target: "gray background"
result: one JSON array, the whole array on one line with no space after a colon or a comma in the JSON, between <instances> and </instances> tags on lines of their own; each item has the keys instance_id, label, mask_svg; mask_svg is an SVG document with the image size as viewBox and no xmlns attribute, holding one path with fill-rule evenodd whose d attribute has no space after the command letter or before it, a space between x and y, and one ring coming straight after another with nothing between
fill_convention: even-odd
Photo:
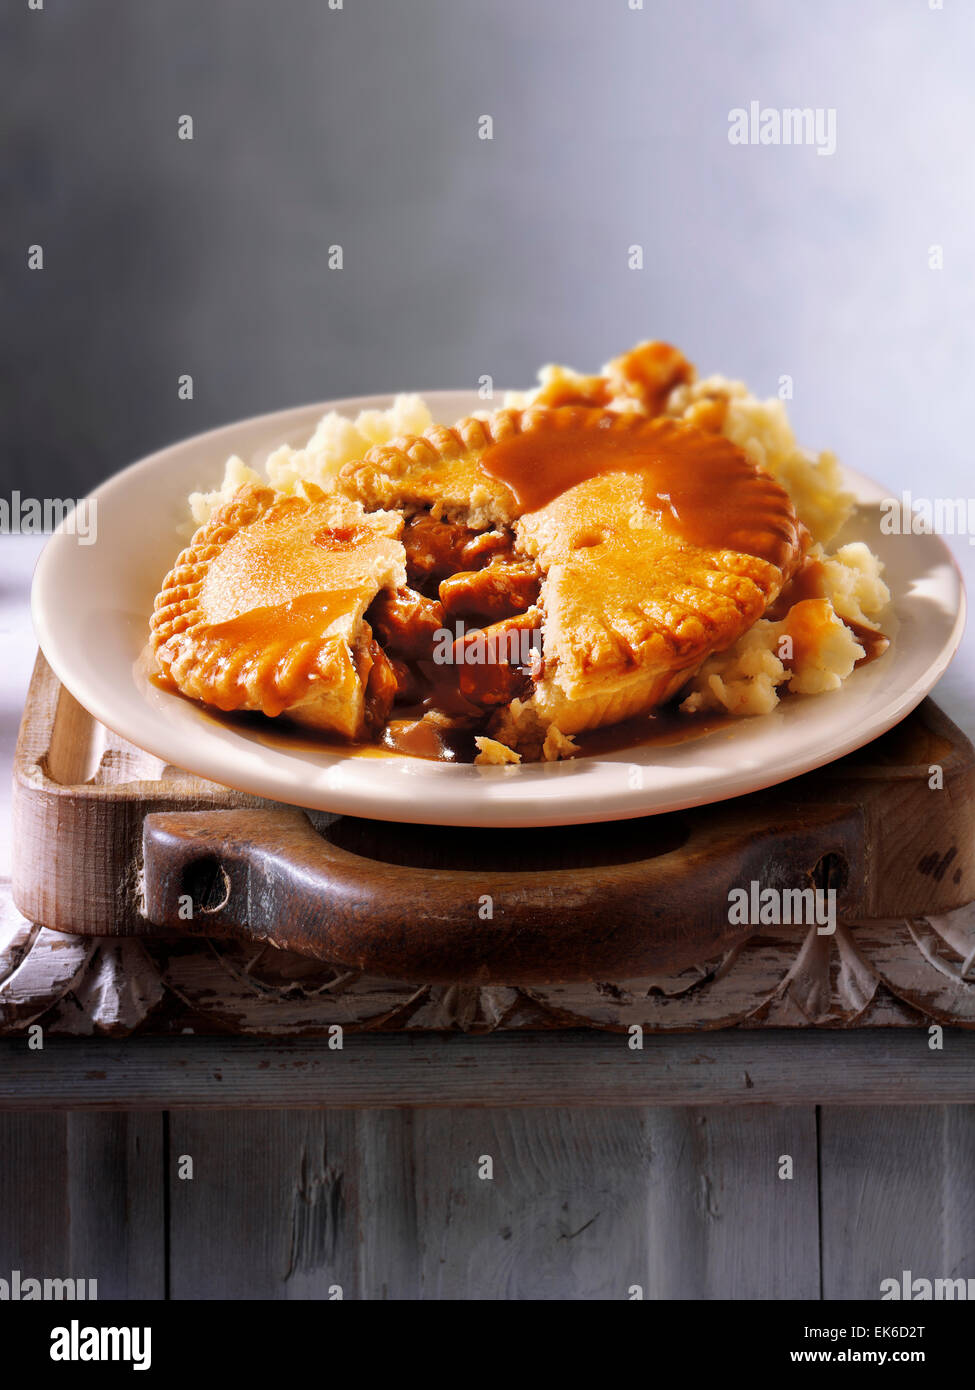
<instances>
[{"instance_id":1,"label":"gray background","mask_svg":"<svg viewBox=\"0 0 975 1390\"><path fill-rule=\"evenodd\" d=\"M9 139L3 186L2 493L74 495L143 453L219 422L304 401L389 389L471 385L485 371L500 384L521 383L553 357L589 369L642 336L678 342L705 372L721 370L772 394L782 372L795 378L794 418L801 438L898 487L950 490L966 478L973 431L972 340L975 87L971 81L975 7L950 0L937 12L924 0L646 0L642 12L619 0L351 0L338 12L312 0L46 0L41 13L9 0L3 13L0 94ZM733 147L727 140L729 110L756 100L767 106L836 107L837 153L824 159L811 148ZM29 244L44 245L44 272L25 269ZM627 246L644 244L646 269L627 270ZM193 374L196 399L178 401L177 377ZM343 244L345 269L327 270L327 247ZM179 115L194 116L194 141L176 139ZM481 113L495 118L494 141L476 139ZM944 245L945 270L928 269L930 244Z\"/></svg>"}]
</instances>

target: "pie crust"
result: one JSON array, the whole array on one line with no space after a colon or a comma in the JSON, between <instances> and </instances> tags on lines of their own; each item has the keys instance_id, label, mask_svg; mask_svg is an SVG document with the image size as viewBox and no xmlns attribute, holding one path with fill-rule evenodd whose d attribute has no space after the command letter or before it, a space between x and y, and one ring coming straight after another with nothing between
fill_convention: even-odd
<instances>
[{"instance_id":1,"label":"pie crust","mask_svg":"<svg viewBox=\"0 0 975 1390\"><path fill-rule=\"evenodd\" d=\"M150 645L160 676L185 694L225 711L252 710L271 716L286 714L297 722L353 739L370 731L369 686L377 661L385 661L363 616L380 589L405 584L405 556L398 538L404 522L398 513L366 512L361 504L305 484L304 495L282 497L270 488L247 483L200 529L168 575L155 602Z\"/></svg>"}]
</instances>

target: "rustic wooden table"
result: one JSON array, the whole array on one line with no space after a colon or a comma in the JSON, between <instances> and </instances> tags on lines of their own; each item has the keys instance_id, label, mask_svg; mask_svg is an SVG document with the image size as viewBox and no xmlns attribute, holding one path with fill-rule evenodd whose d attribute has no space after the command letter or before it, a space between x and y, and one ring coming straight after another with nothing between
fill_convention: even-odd
<instances>
[{"instance_id":1,"label":"rustic wooden table","mask_svg":"<svg viewBox=\"0 0 975 1390\"><path fill-rule=\"evenodd\" d=\"M874 1005L900 1026L802 1031L785 1028L648 1035L638 1052L619 1033L349 1034L339 1052L325 1038L139 1037L84 1036L85 1022L31 1049L27 1032L0 1041L0 1275L97 1277L100 1297L325 1298L339 1285L347 1298L626 1298L635 1284L647 1298L876 1298L885 1276L972 1277L975 1268L975 1034L950 1026L932 1049L928 1016L906 1026L898 1002L878 994ZM36 543L4 537L2 610L9 664L0 677L0 753L9 763L33 654L25 594ZM139 1009L104 962L75 993L67 987L58 1007L84 1020ZM973 734L971 713L939 692L951 715ZM968 961L945 985L967 989ZM457 1014L461 1002L439 999L436 1006ZM13 910L0 890L9 929Z\"/></svg>"}]
</instances>

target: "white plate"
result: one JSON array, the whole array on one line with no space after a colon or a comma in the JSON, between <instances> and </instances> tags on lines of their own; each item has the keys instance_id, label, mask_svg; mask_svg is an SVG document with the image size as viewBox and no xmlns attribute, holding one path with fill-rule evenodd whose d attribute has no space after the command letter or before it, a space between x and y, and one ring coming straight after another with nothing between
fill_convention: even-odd
<instances>
[{"instance_id":1,"label":"white plate","mask_svg":"<svg viewBox=\"0 0 975 1390\"><path fill-rule=\"evenodd\" d=\"M962 637L965 603L961 576L938 536L881 536L878 506L885 490L847 469L846 482L862 504L844 536L862 536L884 560L896 611L895 641L882 659L861 668L836 693L788 700L768 716L740 720L695 740L564 762L503 768L448 765L398 756L352 757L271 746L258 733L221 723L184 698L158 690L139 676L139 662L155 592L186 536L187 493L215 487L231 452L259 465L279 443L304 444L324 410L389 406L390 396L342 400L258 417L182 442L124 470L97 489L97 543L85 546L64 530L52 536L37 565L32 596L34 622L43 653L64 685L101 723L170 764L250 793L297 805L389 820L450 825L504 826L569 824L655 814L740 795L781 782L848 753L885 732L920 702L944 672ZM427 396L436 419L449 422L484 405L468 392L431 392Z\"/></svg>"}]
</instances>

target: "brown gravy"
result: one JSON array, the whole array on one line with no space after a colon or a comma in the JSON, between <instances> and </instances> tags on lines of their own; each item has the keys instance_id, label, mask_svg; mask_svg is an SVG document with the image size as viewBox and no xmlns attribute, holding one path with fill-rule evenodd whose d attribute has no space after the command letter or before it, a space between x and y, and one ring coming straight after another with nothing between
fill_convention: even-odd
<instances>
[{"instance_id":1,"label":"brown gravy","mask_svg":"<svg viewBox=\"0 0 975 1390\"><path fill-rule=\"evenodd\" d=\"M348 610L357 597L357 590L350 589L330 592L305 594L276 605L250 609L236 617L208 627L200 641L265 650L272 645L320 639L335 620Z\"/></svg>"},{"instance_id":2,"label":"brown gravy","mask_svg":"<svg viewBox=\"0 0 975 1390\"><path fill-rule=\"evenodd\" d=\"M223 727L230 726L267 747L301 754L332 753L337 755L372 758L393 755L460 764L472 764L477 753L475 737L483 728L455 729L440 727L422 719L422 710L390 719L377 742L346 743L289 722L284 717L273 720L253 711L220 712L193 701L202 716ZM581 757L598 757L646 745L669 746L700 738L722 728L732 728L742 721L727 713L681 714L675 704L658 709L655 714L642 716L612 726L573 735ZM173 688L156 675L148 676L151 683L170 692Z\"/></svg>"},{"instance_id":3,"label":"brown gravy","mask_svg":"<svg viewBox=\"0 0 975 1390\"><path fill-rule=\"evenodd\" d=\"M765 617L774 621L779 621L785 617L791 607L802 601L823 598L825 591L824 582L825 574L822 562L806 558L788 584L783 588L778 597L766 612Z\"/></svg>"},{"instance_id":4,"label":"brown gravy","mask_svg":"<svg viewBox=\"0 0 975 1390\"><path fill-rule=\"evenodd\" d=\"M478 456L479 469L511 490L522 514L539 510L573 487L600 475L623 472L638 474L643 478L643 500L648 510L657 513L666 529L678 539L705 549L738 548L782 567L794 555L798 537L797 521L787 494L773 481L761 475L746 455L724 437L682 425L670 419L635 419L607 414L597 418L587 409L552 410L551 421L493 443Z\"/></svg>"},{"instance_id":5,"label":"brown gravy","mask_svg":"<svg viewBox=\"0 0 975 1390\"><path fill-rule=\"evenodd\" d=\"M864 648L864 656L855 663L857 668L868 664L880 657L890 647L890 640L882 631L844 618L845 625L850 629L858 643Z\"/></svg>"},{"instance_id":6,"label":"brown gravy","mask_svg":"<svg viewBox=\"0 0 975 1390\"><path fill-rule=\"evenodd\" d=\"M796 605L811 600L822 599L825 595L825 571L821 561L807 558L764 616L774 621L780 621ZM879 629L846 618L842 619L864 651L864 655L856 663L857 668L866 665L879 658L890 646L889 638Z\"/></svg>"},{"instance_id":7,"label":"brown gravy","mask_svg":"<svg viewBox=\"0 0 975 1390\"><path fill-rule=\"evenodd\" d=\"M705 712L694 714L680 713L677 703L658 708L655 713L637 717L614 725L588 731L573 736L579 748L579 756L595 757L646 745L669 746L695 740L722 728L731 728L741 723L740 719L727 713Z\"/></svg>"}]
</instances>

